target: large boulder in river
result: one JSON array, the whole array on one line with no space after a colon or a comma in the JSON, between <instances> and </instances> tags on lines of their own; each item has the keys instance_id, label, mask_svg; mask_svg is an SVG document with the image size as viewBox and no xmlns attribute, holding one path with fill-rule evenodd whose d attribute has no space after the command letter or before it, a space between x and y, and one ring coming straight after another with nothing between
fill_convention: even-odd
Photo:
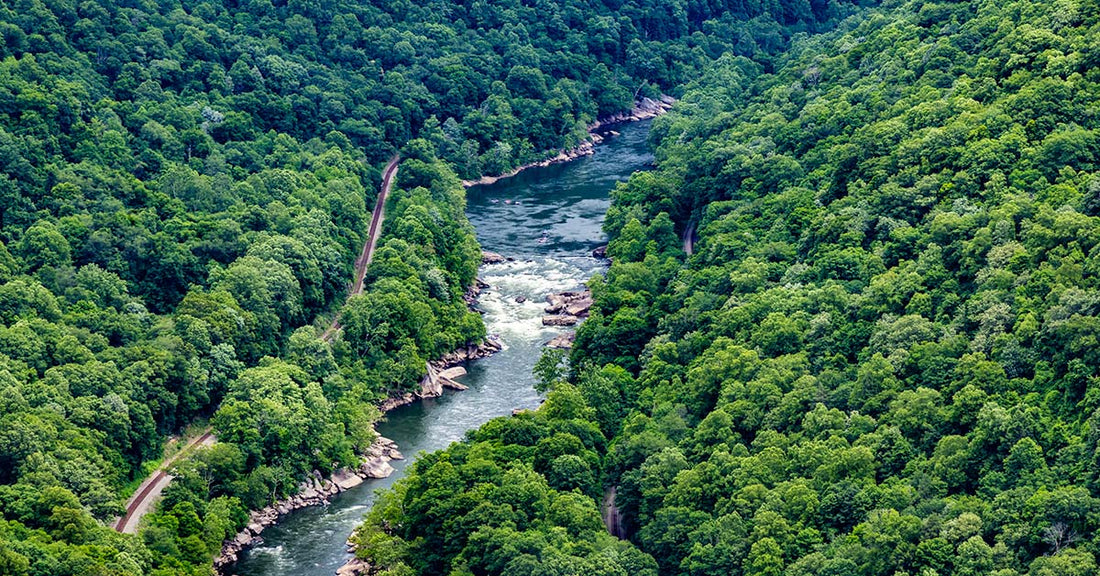
<instances>
[{"instance_id":1,"label":"large boulder in river","mask_svg":"<svg viewBox=\"0 0 1100 576\"><path fill-rule=\"evenodd\" d=\"M497 264L506 262L507 258L497 253L488 251L482 251L482 264Z\"/></svg>"},{"instance_id":2,"label":"large boulder in river","mask_svg":"<svg viewBox=\"0 0 1100 576\"><path fill-rule=\"evenodd\" d=\"M387 459L379 458L374 459L369 459L360 466L360 472L368 478L379 479L385 478L391 475L394 471L394 469Z\"/></svg>"},{"instance_id":3,"label":"large boulder in river","mask_svg":"<svg viewBox=\"0 0 1100 576\"><path fill-rule=\"evenodd\" d=\"M546 297L548 304L544 309L547 314L580 317L584 317L588 315L589 311L593 304L592 294L587 290L582 291L568 291L554 294L550 294Z\"/></svg>"},{"instance_id":4,"label":"large boulder in river","mask_svg":"<svg viewBox=\"0 0 1100 576\"><path fill-rule=\"evenodd\" d=\"M587 316L591 307L593 304L593 298L585 296L586 297L573 301L566 305L565 312L570 315L577 316Z\"/></svg>"},{"instance_id":5,"label":"large boulder in river","mask_svg":"<svg viewBox=\"0 0 1100 576\"><path fill-rule=\"evenodd\" d=\"M558 314L564 307L566 303L566 298L561 294L552 294L547 295L546 299L548 304L544 309L545 312L549 314Z\"/></svg>"},{"instance_id":6,"label":"large boulder in river","mask_svg":"<svg viewBox=\"0 0 1100 576\"><path fill-rule=\"evenodd\" d=\"M351 471L347 470L339 470L331 476L335 484L342 490L348 490L362 484L363 478Z\"/></svg>"}]
</instances>

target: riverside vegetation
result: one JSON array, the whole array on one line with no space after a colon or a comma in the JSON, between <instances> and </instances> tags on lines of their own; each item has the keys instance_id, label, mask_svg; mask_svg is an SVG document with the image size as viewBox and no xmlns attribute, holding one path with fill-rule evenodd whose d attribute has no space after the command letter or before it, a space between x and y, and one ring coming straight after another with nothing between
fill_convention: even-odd
<instances>
[{"instance_id":1,"label":"riverside vegetation","mask_svg":"<svg viewBox=\"0 0 1100 576\"><path fill-rule=\"evenodd\" d=\"M248 512L285 496L309 473L352 464L373 438L374 404L414 387L429 360L484 338L484 327L461 299L475 274L480 253L464 215L461 182L551 157L582 142L593 120L629 109L636 98L674 91L723 53L750 57L766 66L794 32L812 32L852 7L834 2L540 1L536 2L164 1L0 0L0 417L0 574L53 576L107 574L206 574L222 541L242 527ZM174 480L136 538L105 527L157 458L168 435L208 418L219 443L176 467ZM344 302L353 264L364 239L382 163L400 148L404 159L364 294ZM345 329L331 346L320 340L321 329L339 312Z\"/></svg>"},{"instance_id":2,"label":"riverside vegetation","mask_svg":"<svg viewBox=\"0 0 1100 576\"><path fill-rule=\"evenodd\" d=\"M568 356L551 351L538 364L547 399L539 410L492 421L443 452L423 456L394 490L381 498L355 537L359 554L376 574L795 576L823 575L1040 576L1097 574L1100 519L1100 115L1100 9L1094 1L893 1L849 17L830 33L799 37L774 61L726 55L686 88L676 109L653 124L659 167L617 187L606 222L612 267L590 285L595 303ZM613 498L626 540L607 535L598 508L606 493Z\"/></svg>"}]
</instances>

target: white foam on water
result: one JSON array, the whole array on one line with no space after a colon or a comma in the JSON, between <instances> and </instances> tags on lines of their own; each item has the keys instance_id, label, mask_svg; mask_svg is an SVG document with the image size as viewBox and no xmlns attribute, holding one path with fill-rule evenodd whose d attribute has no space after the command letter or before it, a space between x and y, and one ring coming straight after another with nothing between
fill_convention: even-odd
<instances>
[{"instance_id":1,"label":"white foam on water","mask_svg":"<svg viewBox=\"0 0 1100 576\"><path fill-rule=\"evenodd\" d=\"M491 286L484 290L478 300L478 306L484 313L484 319L488 333L500 335L504 341L545 341L564 331L561 327L543 326L542 321L547 294L582 288L586 280L593 274L595 261L590 258L539 256L521 260L482 266L480 278ZM525 298L525 302L516 302L519 297Z\"/></svg>"},{"instance_id":2,"label":"white foam on water","mask_svg":"<svg viewBox=\"0 0 1100 576\"><path fill-rule=\"evenodd\" d=\"M295 566L297 564L291 559L287 557L284 548L282 544L273 546L262 545L249 549L249 554L255 557L262 558L264 562L269 563L273 566L281 570Z\"/></svg>"}]
</instances>

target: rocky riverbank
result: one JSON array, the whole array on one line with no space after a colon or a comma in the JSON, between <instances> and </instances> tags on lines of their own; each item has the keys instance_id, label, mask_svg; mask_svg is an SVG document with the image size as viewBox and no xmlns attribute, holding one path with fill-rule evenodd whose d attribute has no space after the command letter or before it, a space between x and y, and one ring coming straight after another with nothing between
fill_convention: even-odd
<instances>
[{"instance_id":1,"label":"rocky riverbank","mask_svg":"<svg viewBox=\"0 0 1100 576\"><path fill-rule=\"evenodd\" d=\"M222 553L214 560L214 570L219 573L227 566L237 561L240 552L262 541L261 533L267 528L277 523L281 517L295 510L307 507L326 504L337 494L357 486L367 479L387 478L394 470L389 462L404 458L392 440L379 436L369 448L361 464L353 469L338 469L327 479L316 469L299 487L296 494L262 509L251 512L248 525L232 539L223 543Z\"/></svg>"},{"instance_id":2,"label":"rocky riverbank","mask_svg":"<svg viewBox=\"0 0 1100 576\"><path fill-rule=\"evenodd\" d=\"M514 176L527 169L534 167L543 167L555 164L562 163L593 154L595 150L595 145L603 141L603 136L597 132L602 128L613 124L650 119L662 114L672 107L676 100L669 95L662 95L657 99L643 98L639 100L631 110L602 118L588 126L589 138L573 149L560 151L556 156L539 161L523 165L497 176L484 176L476 180L466 180L462 181L463 186L467 187L490 184Z\"/></svg>"},{"instance_id":3,"label":"rocky riverbank","mask_svg":"<svg viewBox=\"0 0 1100 576\"><path fill-rule=\"evenodd\" d=\"M379 479L389 477L395 471L389 462L404 458L393 441L379 436L367 451L361 464L353 469L339 469L326 479L319 471L315 471L299 486L295 494L260 510L251 512L248 525L232 539L223 543L222 552L214 561L215 572L221 574L224 568L236 562L241 552L261 542L263 529L278 523L281 517L293 511L310 506L325 505L338 494L359 485L368 479ZM421 382L419 390L386 400L378 406L382 413L424 398L441 396L444 388L466 390L465 386L453 380L466 373L460 364L501 351L502 343L494 336L489 336L483 343L456 350L427 365L427 373ZM342 572L348 574L356 574L359 572Z\"/></svg>"}]
</instances>

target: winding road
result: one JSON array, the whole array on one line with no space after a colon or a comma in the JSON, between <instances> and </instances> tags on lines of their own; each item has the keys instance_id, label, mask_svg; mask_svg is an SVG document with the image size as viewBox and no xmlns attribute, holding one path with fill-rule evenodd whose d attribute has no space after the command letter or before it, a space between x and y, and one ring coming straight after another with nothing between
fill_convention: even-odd
<instances>
[{"instance_id":1,"label":"winding road","mask_svg":"<svg viewBox=\"0 0 1100 576\"><path fill-rule=\"evenodd\" d=\"M400 154L395 154L388 163L383 172L383 178L381 188L372 214L368 232L368 237L364 245L360 256L355 263L355 280L349 293L349 298L362 293L366 270L370 263L380 234L384 217L384 206L392 187L393 179L396 174L400 159ZM320 337L326 342L330 342L341 327L339 314Z\"/></svg>"},{"instance_id":2,"label":"winding road","mask_svg":"<svg viewBox=\"0 0 1100 576\"><path fill-rule=\"evenodd\" d=\"M216 440L209 427L201 435L193 439L177 453L163 462L138 488L135 493L126 504L126 511L123 516L116 521L113 527L118 532L130 534L136 533L141 518L152 509L153 504L174 477L168 473L171 468L179 459L187 454L195 447L212 445Z\"/></svg>"}]
</instances>

